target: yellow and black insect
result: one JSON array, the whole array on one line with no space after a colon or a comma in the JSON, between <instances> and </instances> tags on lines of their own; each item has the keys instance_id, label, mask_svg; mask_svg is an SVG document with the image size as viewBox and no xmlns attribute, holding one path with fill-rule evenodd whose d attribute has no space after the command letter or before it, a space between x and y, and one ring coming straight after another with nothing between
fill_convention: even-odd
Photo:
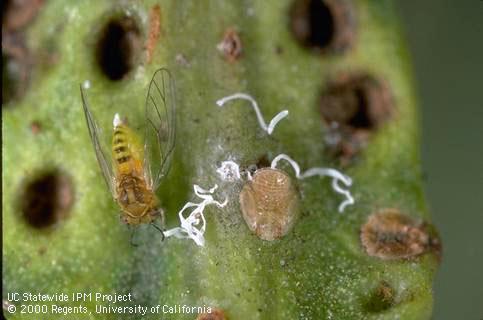
<instances>
[{"instance_id":1,"label":"yellow and black insect","mask_svg":"<svg viewBox=\"0 0 483 320\"><path fill-rule=\"evenodd\" d=\"M101 137L101 131L90 110L85 91L81 84L81 93L84 111L90 135L102 173L114 199L121 208L121 220L129 225L151 224L164 235L161 229L152 222L159 216L164 226L164 214L155 193L162 179L169 171L171 159L175 144L175 121L176 99L174 80L170 73L167 69L162 68L155 72L149 85L145 105L145 120L144 145L134 130L116 113L113 120L113 135L110 149Z\"/></svg>"}]
</instances>

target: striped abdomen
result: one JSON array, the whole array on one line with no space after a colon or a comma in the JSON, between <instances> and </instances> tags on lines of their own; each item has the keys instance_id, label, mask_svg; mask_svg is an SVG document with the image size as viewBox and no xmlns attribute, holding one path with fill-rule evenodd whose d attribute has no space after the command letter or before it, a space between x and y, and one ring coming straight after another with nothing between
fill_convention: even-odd
<instances>
[{"instance_id":1,"label":"striped abdomen","mask_svg":"<svg viewBox=\"0 0 483 320\"><path fill-rule=\"evenodd\" d=\"M118 176L119 175L125 175L129 174L137 176L143 176L143 149L134 132L123 123L122 123L114 127L114 130L112 144L112 154Z\"/></svg>"},{"instance_id":2,"label":"striped abdomen","mask_svg":"<svg viewBox=\"0 0 483 320\"><path fill-rule=\"evenodd\" d=\"M129 149L128 142L126 138L126 134L123 126L119 126L114 129L114 135L112 147L114 159L119 166L129 161L132 157L131 153Z\"/></svg>"}]
</instances>

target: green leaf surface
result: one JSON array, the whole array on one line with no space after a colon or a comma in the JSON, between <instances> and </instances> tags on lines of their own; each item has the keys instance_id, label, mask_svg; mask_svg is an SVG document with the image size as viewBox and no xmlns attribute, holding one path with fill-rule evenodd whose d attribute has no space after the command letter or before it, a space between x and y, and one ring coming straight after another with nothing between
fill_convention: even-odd
<instances>
[{"instance_id":1,"label":"green leaf surface","mask_svg":"<svg viewBox=\"0 0 483 320\"><path fill-rule=\"evenodd\" d=\"M149 31L149 11L157 1L88 1L70 2L51 0L45 3L34 22L25 32L28 46L36 57L29 88L23 98L2 109L3 162L3 301L11 292L54 293L133 293L133 301L115 305L128 306L184 305L218 307L231 319L429 319L432 311L432 280L438 263L434 254L425 254L417 258L388 261L366 255L359 239L360 229L370 214L382 208L397 208L413 217L428 221L429 215L423 194L420 166L418 116L408 56L392 3L366 0L351 2L357 19L355 44L346 53L335 55L314 54L297 44L290 30L289 1L160 1L161 31L151 63L140 63L121 81L109 81L99 69L95 57L96 40L103 25L116 13L127 12L138 21L143 43ZM130 232L119 220L119 209L108 192L97 164L82 111L79 84L85 80L90 80L89 101L108 137L113 115L117 112L132 117L142 117L147 85L154 71L161 67L168 67L175 77L178 99L176 148L170 172L157 193L167 216L166 228L178 226L178 212L187 201L197 202L192 189L194 183L208 189L218 184L215 199L229 198L229 204L223 208L208 206L204 213L207 220L206 245L198 248L192 240L169 238L162 243L158 232L148 226L140 226L135 237L142 243L137 247L130 245ZM314 177L296 182L301 194L301 216L292 231L280 240L264 241L250 232L241 214L238 196L243 182L222 182L215 171L220 162L229 159L246 166L265 156L270 160L280 153L286 153L296 160L303 170L313 167L337 167L338 162L327 155L324 138L328 130L320 115L318 99L329 78L338 72L363 71L385 80L391 89L396 109L395 116L373 135L356 162L341 169L354 180L351 190L357 202L340 214L337 209L342 197L331 189L330 179ZM33 228L25 222L19 208L25 183L48 169L57 169L72 179L74 203L66 219L44 229ZM284 108L290 111L289 117L280 122L271 137L260 129L253 111L241 100L220 109L214 101L236 92L247 92L256 99L267 121ZM242 42L242 56L229 63L216 48L228 27L237 30ZM66 306L86 305L92 315L63 315L50 313L41 315L42 319L119 319L117 314L95 314L96 305L114 305L93 300L77 302L70 299ZM146 319L195 319L197 314L149 314ZM16 314L5 313L9 319L39 319L39 314L20 314L20 301ZM391 301L381 301L378 291L381 285L390 288ZM44 64L44 52L57 55L56 63ZM39 134L32 133L31 124L34 120L42 125ZM290 166L281 167L292 175ZM187 63L178 62L181 54Z\"/></svg>"}]
</instances>

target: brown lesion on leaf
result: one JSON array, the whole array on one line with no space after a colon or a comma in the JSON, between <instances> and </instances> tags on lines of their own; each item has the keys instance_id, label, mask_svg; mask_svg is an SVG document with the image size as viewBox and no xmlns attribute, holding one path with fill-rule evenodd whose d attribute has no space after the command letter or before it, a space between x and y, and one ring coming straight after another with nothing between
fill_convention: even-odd
<instances>
[{"instance_id":1,"label":"brown lesion on leaf","mask_svg":"<svg viewBox=\"0 0 483 320\"><path fill-rule=\"evenodd\" d=\"M217 48L223 55L228 62L232 63L236 61L241 57L242 53L242 42L238 32L233 28L228 28L225 32L222 40L217 46Z\"/></svg>"},{"instance_id":2,"label":"brown lesion on leaf","mask_svg":"<svg viewBox=\"0 0 483 320\"><path fill-rule=\"evenodd\" d=\"M212 307L211 312L199 314L196 319L197 320L228 320L228 318L225 314L223 310L218 308L213 308Z\"/></svg>"},{"instance_id":3,"label":"brown lesion on leaf","mask_svg":"<svg viewBox=\"0 0 483 320\"><path fill-rule=\"evenodd\" d=\"M367 222L361 227L360 234L360 240L363 248L368 255L385 260L407 259L419 256L429 251L433 252L438 243L440 249L440 241L436 232L430 230L429 223L413 218L406 214L402 213L397 209L393 208L385 208L369 216Z\"/></svg>"},{"instance_id":4,"label":"brown lesion on leaf","mask_svg":"<svg viewBox=\"0 0 483 320\"><path fill-rule=\"evenodd\" d=\"M2 2L2 35L6 30L7 32L16 31L25 27L34 20L38 13L44 3L44 0L10 0Z\"/></svg>"},{"instance_id":5,"label":"brown lesion on leaf","mask_svg":"<svg viewBox=\"0 0 483 320\"><path fill-rule=\"evenodd\" d=\"M356 34L356 21L354 13L354 9L351 2L343 0L295 0L290 9L290 26L296 40L303 46L309 48L313 51L320 54L331 53L343 53L349 49L354 45Z\"/></svg>"},{"instance_id":6,"label":"brown lesion on leaf","mask_svg":"<svg viewBox=\"0 0 483 320\"><path fill-rule=\"evenodd\" d=\"M342 165L349 164L367 144L370 136L391 119L395 113L395 108L392 94L386 81L365 72L342 72L329 81L319 100L319 106L322 117L328 128L325 140L330 155L339 159Z\"/></svg>"},{"instance_id":7,"label":"brown lesion on leaf","mask_svg":"<svg viewBox=\"0 0 483 320\"><path fill-rule=\"evenodd\" d=\"M2 106L13 100L18 100L24 96L28 89L31 75L34 68L38 68L40 72L59 61L59 55L55 46L55 37L51 37L40 40L41 46L34 50L27 46L25 31L32 25L46 1L44 0L12 0L2 3L2 62L3 66L2 71ZM54 34L58 34L56 26Z\"/></svg>"},{"instance_id":8,"label":"brown lesion on leaf","mask_svg":"<svg viewBox=\"0 0 483 320\"><path fill-rule=\"evenodd\" d=\"M149 18L149 29L145 45L146 53L146 61L148 64L151 63L158 40L161 33L161 23L162 19L160 6L157 4L150 9Z\"/></svg>"},{"instance_id":9,"label":"brown lesion on leaf","mask_svg":"<svg viewBox=\"0 0 483 320\"><path fill-rule=\"evenodd\" d=\"M55 169L53 170L43 171L36 175L22 186L18 200L21 214L24 220L27 224L34 228L43 229L53 225L67 217L74 202L74 187L71 178L66 174Z\"/></svg>"},{"instance_id":10,"label":"brown lesion on leaf","mask_svg":"<svg viewBox=\"0 0 483 320\"><path fill-rule=\"evenodd\" d=\"M11 101L17 100L24 96L27 90L33 66L33 58L25 42L24 34L20 32L2 32L2 108Z\"/></svg>"}]
</instances>

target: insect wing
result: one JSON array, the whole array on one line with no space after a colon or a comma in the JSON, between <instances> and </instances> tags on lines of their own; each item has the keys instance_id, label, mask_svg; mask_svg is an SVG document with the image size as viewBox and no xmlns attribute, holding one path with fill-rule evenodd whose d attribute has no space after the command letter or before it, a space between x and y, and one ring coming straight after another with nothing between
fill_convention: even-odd
<instances>
[{"instance_id":1,"label":"insect wing","mask_svg":"<svg viewBox=\"0 0 483 320\"><path fill-rule=\"evenodd\" d=\"M169 171L171 159L175 144L176 110L176 96L174 80L169 70L163 68L156 71L149 85L146 101L145 108L146 125L145 130L145 158L144 162L145 172L149 175L147 178L155 191L158 187L161 180Z\"/></svg>"},{"instance_id":2,"label":"insect wing","mask_svg":"<svg viewBox=\"0 0 483 320\"><path fill-rule=\"evenodd\" d=\"M104 179L114 197L115 195L114 180L114 176L111 162L110 162L106 156L108 148L103 144L101 143L100 136L102 136L102 132L95 120L90 110L88 102L86 93L81 85L80 87L84 113L85 115L88 128L91 140L93 144L96 156L102 172Z\"/></svg>"}]
</instances>

